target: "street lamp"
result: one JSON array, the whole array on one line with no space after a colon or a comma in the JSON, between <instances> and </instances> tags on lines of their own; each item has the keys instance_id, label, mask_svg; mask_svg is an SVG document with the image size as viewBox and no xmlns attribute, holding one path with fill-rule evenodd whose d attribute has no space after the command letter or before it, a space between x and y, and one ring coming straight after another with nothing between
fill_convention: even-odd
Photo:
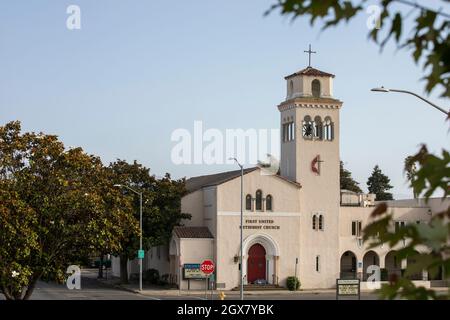
<instances>
[{"instance_id":1,"label":"street lamp","mask_svg":"<svg viewBox=\"0 0 450 320\"><path fill-rule=\"evenodd\" d=\"M229 160L234 160L241 170L241 196L240 217L240 300L244 300L243 291L243 165L240 164L236 158L229 158Z\"/></svg>"},{"instance_id":2,"label":"street lamp","mask_svg":"<svg viewBox=\"0 0 450 320\"><path fill-rule=\"evenodd\" d=\"M140 199L140 222L139 220L140 228L140 241L139 252L142 252L143 248L142 247L142 239L143 235L142 224L142 192L139 192L128 186L127 185L115 184L114 187L123 188L125 188L139 195ZM143 258L138 255L140 272L139 275L139 291L142 291L142 286L143 262Z\"/></svg>"},{"instance_id":3,"label":"street lamp","mask_svg":"<svg viewBox=\"0 0 450 320\"><path fill-rule=\"evenodd\" d=\"M447 115L449 115L449 113L450 111L446 111L442 108L438 106L426 99L412 92L404 90L392 89L385 88L382 86L383 87L375 88L371 89L371 91L376 92L381 92L385 93L392 92L397 92L409 94L414 96L420 99L429 104L440 111Z\"/></svg>"}]
</instances>

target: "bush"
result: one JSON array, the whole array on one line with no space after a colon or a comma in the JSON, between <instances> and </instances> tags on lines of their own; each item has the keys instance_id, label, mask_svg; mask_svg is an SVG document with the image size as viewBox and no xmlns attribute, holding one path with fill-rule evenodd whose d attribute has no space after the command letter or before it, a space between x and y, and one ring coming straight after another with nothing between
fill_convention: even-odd
<instances>
[{"instance_id":1,"label":"bush","mask_svg":"<svg viewBox=\"0 0 450 320\"><path fill-rule=\"evenodd\" d=\"M379 280L384 281L388 281L388 272L386 268L381 268L380 271L380 277L381 279Z\"/></svg>"},{"instance_id":2,"label":"bush","mask_svg":"<svg viewBox=\"0 0 450 320\"><path fill-rule=\"evenodd\" d=\"M298 278L293 276L291 276L287 278L287 288L291 291L298 290L300 286L300 282Z\"/></svg>"},{"instance_id":3,"label":"bush","mask_svg":"<svg viewBox=\"0 0 450 320\"><path fill-rule=\"evenodd\" d=\"M162 275L160 280L158 281L158 285L159 285L163 286L168 285L169 281L168 283L169 274L165 274L163 275Z\"/></svg>"},{"instance_id":4,"label":"bush","mask_svg":"<svg viewBox=\"0 0 450 320\"><path fill-rule=\"evenodd\" d=\"M155 269L149 269L145 271L144 276L144 280L149 283L152 284L158 284L160 278L159 273L159 271Z\"/></svg>"}]
</instances>

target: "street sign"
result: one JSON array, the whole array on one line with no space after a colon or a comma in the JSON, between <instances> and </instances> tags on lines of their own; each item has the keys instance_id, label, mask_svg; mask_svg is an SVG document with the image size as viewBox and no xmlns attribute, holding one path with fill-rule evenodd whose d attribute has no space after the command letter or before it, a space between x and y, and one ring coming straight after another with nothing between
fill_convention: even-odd
<instances>
[{"instance_id":1,"label":"street sign","mask_svg":"<svg viewBox=\"0 0 450 320\"><path fill-rule=\"evenodd\" d=\"M201 264L200 268L202 272L206 274L210 274L214 272L214 263L210 260L206 260Z\"/></svg>"},{"instance_id":2,"label":"street sign","mask_svg":"<svg viewBox=\"0 0 450 320\"><path fill-rule=\"evenodd\" d=\"M145 254L144 251L145 250L138 250L138 259L144 259Z\"/></svg>"}]
</instances>

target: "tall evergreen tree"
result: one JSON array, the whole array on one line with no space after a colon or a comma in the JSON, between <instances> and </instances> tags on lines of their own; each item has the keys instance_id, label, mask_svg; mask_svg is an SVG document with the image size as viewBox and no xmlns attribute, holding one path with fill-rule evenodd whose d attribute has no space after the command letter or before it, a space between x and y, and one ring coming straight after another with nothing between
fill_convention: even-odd
<instances>
[{"instance_id":1,"label":"tall evergreen tree","mask_svg":"<svg viewBox=\"0 0 450 320\"><path fill-rule=\"evenodd\" d=\"M372 174L368 179L367 184L369 192L376 195L376 201L393 200L393 196L392 193L388 193L387 191L393 188L390 184L390 180L388 176L384 175L378 165L376 165L373 170Z\"/></svg>"},{"instance_id":2,"label":"tall evergreen tree","mask_svg":"<svg viewBox=\"0 0 450 320\"><path fill-rule=\"evenodd\" d=\"M344 168L344 166L343 161L340 161L340 189L343 190L349 190L354 192L361 193L362 191L360 187L359 188L359 183L355 181L352 177L352 173L348 170Z\"/></svg>"},{"instance_id":3,"label":"tall evergreen tree","mask_svg":"<svg viewBox=\"0 0 450 320\"><path fill-rule=\"evenodd\" d=\"M410 186L413 186L414 182L414 177L416 173L417 167L416 169L416 165L414 161L414 157L413 156L409 156L405 158L404 163L404 169L406 176L407 179L410 184ZM414 198L417 198L417 195L413 188L413 194Z\"/></svg>"}]
</instances>

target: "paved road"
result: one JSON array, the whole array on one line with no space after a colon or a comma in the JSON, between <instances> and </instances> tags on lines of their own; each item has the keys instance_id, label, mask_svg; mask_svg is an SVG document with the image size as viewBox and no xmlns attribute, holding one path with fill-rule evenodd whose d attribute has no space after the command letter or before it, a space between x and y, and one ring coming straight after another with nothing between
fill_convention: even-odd
<instances>
[{"instance_id":1,"label":"paved road","mask_svg":"<svg viewBox=\"0 0 450 320\"><path fill-rule=\"evenodd\" d=\"M335 300L336 298L335 294L327 293L313 294L315 293L304 293L299 295L285 294L281 294L273 295L269 294L259 295L244 295L244 300L249 300L253 301L260 300ZM377 300L377 296L372 294L364 294L364 292L361 296L361 300ZM239 295L227 295L225 300L239 300ZM340 298L340 300L357 300L357 298L350 298ZM205 295L195 295L197 297L200 299L205 299ZM217 294L213 299L218 300ZM210 300L212 296L208 295L208 300ZM165 299L171 299L173 298L167 297L162 298ZM195 297L192 294L188 297Z\"/></svg>"},{"instance_id":2,"label":"paved road","mask_svg":"<svg viewBox=\"0 0 450 320\"><path fill-rule=\"evenodd\" d=\"M68 290L65 286L52 283L39 282L32 296L31 300L205 300L205 294L185 294L179 295L175 294L170 296L164 295L156 295L148 296L106 286L99 284L95 279L83 278L81 290ZM335 300L335 295L331 293L303 293L298 295L286 294L281 294L273 295L269 294L259 295L245 295L245 300ZM366 300L372 300L378 298L372 294L362 293L361 299ZM226 300L239 299L239 295L231 294L227 294ZM214 294L213 299L218 301L218 296ZM5 299L0 294L0 300ZM211 299L211 295L208 294L208 299Z\"/></svg>"},{"instance_id":3,"label":"paved road","mask_svg":"<svg viewBox=\"0 0 450 320\"><path fill-rule=\"evenodd\" d=\"M80 290L70 290L63 284L57 284L52 282L48 283L41 281L38 282L31 298L31 300L158 300L165 299L188 300L205 300L201 297L191 296L176 296L172 297L162 296L145 296L128 291L119 289L103 284L96 280L95 275L91 272L83 270ZM0 293L0 300L4 300L4 296Z\"/></svg>"},{"instance_id":4,"label":"paved road","mask_svg":"<svg viewBox=\"0 0 450 320\"><path fill-rule=\"evenodd\" d=\"M34 300L205 300L205 294L197 292L179 294L175 289L173 295L150 295L152 296L143 295L113 287L97 281L95 270L82 270L81 290L69 290L65 285L61 285L54 283L38 282L31 299ZM267 293L263 295L245 295L245 300L335 300L335 294L330 292L322 293L301 292L297 294L288 293L284 294L273 294ZM378 299L376 295L367 293L361 293L361 299L368 300ZM226 293L226 300L235 299L239 299L238 291L231 293ZM214 295L213 299L218 301L218 295ZM0 300L4 300L4 296L0 294ZM210 292L207 299L211 299Z\"/></svg>"}]
</instances>

